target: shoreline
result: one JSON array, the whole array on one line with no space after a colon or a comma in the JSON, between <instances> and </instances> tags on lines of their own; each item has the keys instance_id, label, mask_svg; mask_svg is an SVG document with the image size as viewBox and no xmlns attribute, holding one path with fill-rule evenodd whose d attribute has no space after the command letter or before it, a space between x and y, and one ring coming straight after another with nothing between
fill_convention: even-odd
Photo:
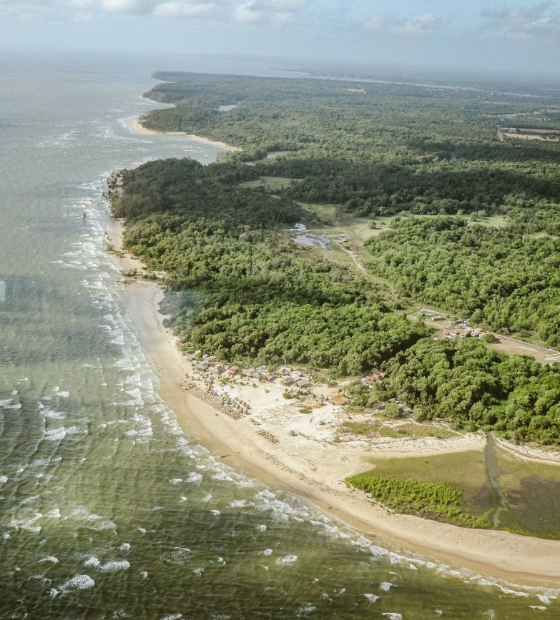
<instances>
[{"instance_id":1,"label":"shoreline","mask_svg":"<svg viewBox=\"0 0 560 620\"><path fill-rule=\"evenodd\" d=\"M149 129L143 126L140 121L140 117L135 117L131 120L130 125L131 129L135 132L142 135L172 135L183 136L189 139L209 145L218 147L230 152L239 152L243 150L239 147L238 147L193 134L188 134L184 132L161 132Z\"/></svg>"},{"instance_id":2,"label":"shoreline","mask_svg":"<svg viewBox=\"0 0 560 620\"><path fill-rule=\"evenodd\" d=\"M303 446L298 445L299 437L282 437L280 443L273 443L258 434L259 427L253 423L254 414L236 421L185 389L185 376L194 374L192 366L176 345L176 340L163 325L163 316L157 310L164 291L156 282L139 280L125 285L125 297L141 343L148 359L159 377L159 393L176 414L180 425L225 463L268 485L287 491L316 506L330 517L344 522L371 540L448 564L521 585L556 588L560 586L560 541L521 536L497 530L482 530L462 528L409 515L394 514L372 504L365 494L347 488L343 481L345 477L366 470L367 462L362 453L351 453L341 444L336 446L322 445L309 441ZM443 452L483 449L475 440L458 440L445 444ZM122 250L123 225L120 221L112 220L111 243L117 251ZM144 269L142 262L126 253L117 259L123 269ZM400 447L398 451L373 453L368 456L402 456L408 449L399 443L386 444ZM435 453L429 443L416 443L415 454Z\"/></svg>"}]
</instances>

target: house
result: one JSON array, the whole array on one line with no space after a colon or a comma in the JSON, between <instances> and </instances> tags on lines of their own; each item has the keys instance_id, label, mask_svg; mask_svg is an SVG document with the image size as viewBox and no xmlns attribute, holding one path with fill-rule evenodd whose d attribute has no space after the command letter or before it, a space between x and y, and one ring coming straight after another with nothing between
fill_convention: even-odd
<instances>
[{"instance_id":1,"label":"house","mask_svg":"<svg viewBox=\"0 0 560 620\"><path fill-rule=\"evenodd\" d=\"M256 369L254 368L246 368L248 369L244 369L242 374L246 377L252 377L256 371Z\"/></svg>"},{"instance_id":2,"label":"house","mask_svg":"<svg viewBox=\"0 0 560 620\"><path fill-rule=\"evenodd\" d=\"M229 370L228 368L227 374L233 376L239 373L240 369L240 367L238 366L232 366Z\"/></svg>"},{"instance_id":3,"label":"house","mask_svg":"<svg viewBox=\"0 0 560 620\"><path fill-rule=\"evenodd\" d=\"M284 377L281 381L282 385L288 386L295 382L294 381L292 377L288 376L289 377Z\"/></svg>"},{"instance_id":4,"label":"house","mask_svg":"<svg viewBox=\"0 0 560 620\"><path fill-rule=\"evenodd\" d=\"M441 337L447 339L463 339L471 336L471 329L449 329L451 330L446 330L442 332Z\"/></svg>"},{"instance_id":5,"label":"house","mask_svg":"<svg viewBox=\"0 0 560 620\"><path fill-rule=\"evenodd\" d=\"M298 392L298 390L294 388L291 388L287 393L290 398L293 398L297 396Z\"/></svg>"},{"instance_id":6,"label":"house","mask_svg":"<svg viewBox=\"0 0 560 620\"><path fill-rule=\"evenodd\" d=\"M310 387L311 383L308 379L303 378L305 379L300 379L300 380L296 382L297 387L302 388Z\"/></svg>"},{"instance_id":7,"label":"house","mask_svg":"<svg viewBox=\"0 0 560 620\"><path fill-rule=\"evenodd\" d=\"M225 372L226 369L225 366L221 365L222 364L218 364L212 368L212 371L215 373L220 374L224 372Z\"/></svg>"},{"instance_id":8,"label":"house","mask_svg":"<svg viewBox=\"0 0 560 620\"><path fill-rule=\"evenodd\" d=\"M341 406L342 406L346 405L349 401L349 399L345 397L341 396L333 396L332 398L331 396L331 401Z\"/></svg>"},{"instance_id":9,"label":"house","mask_svg":"<svg viewBox=\"0 0 560 620\"><path fill-rule=\"evenodd\" d=\"M279 367L276 372L280 375L285 376L289 374L290 374L291 370L287 367Z\"/></svg>"},{"instance_id":10,"label":"house","mask_svg":"<svg viewBox=\"0 0 560 620\"><path fill-rule=\"evenodd\" d=\"M264 377L266 381L271 382L276 381L274 380L278 377L273 373L268 373Z\"/></svg>"}]
</instances>

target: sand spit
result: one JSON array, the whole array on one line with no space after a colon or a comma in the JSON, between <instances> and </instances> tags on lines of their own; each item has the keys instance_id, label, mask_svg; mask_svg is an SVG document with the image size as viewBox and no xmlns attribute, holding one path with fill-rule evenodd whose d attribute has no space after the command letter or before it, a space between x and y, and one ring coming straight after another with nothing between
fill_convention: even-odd
<instances>
[{"instance_id":1,"label":"sand spit","mask_svg":"<svg viewBox=\"0 0 560 620\"><path fill-rule=\"evenodd\" d=\"M140 117L136 117L130 122L130 126L133 131L139 134L146 135L155 135L163 133L170 135L180 135L192 140L219 147L231 152L238 152L243 149L228 144L192 134L188 134L184 132L159 132L144 127L140 121Z\"/></svg>"}]
</instances>

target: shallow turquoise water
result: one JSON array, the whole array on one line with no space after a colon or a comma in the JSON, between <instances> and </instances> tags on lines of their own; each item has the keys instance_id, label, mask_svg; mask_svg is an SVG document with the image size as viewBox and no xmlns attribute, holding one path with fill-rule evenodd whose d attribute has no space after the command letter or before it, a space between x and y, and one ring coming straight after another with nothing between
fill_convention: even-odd
<instances>
[{"instance_id":1,"label":"shallow turquoise water","mask_svg":"<svg viewBox=\"0 0 560 620\"><path fill-rule=\"evenodd\" d=\"M342 618L560 618L556 594L497 585L467 571L458 572L376 546L293 497L251 480L221 464L179 428L174 416L157 395L157 378L147 363L128 316L116 263L104 249L108 215L102 195L104 179L111 170L134 165L151 157L190 156L210 163L219 150L178 137L133 135L125 120L154 106L139 95L150 87L149 66L89 61L25 63L2 58L0 68L0 618L94 619Z\"/></svg>"}]
</instances>

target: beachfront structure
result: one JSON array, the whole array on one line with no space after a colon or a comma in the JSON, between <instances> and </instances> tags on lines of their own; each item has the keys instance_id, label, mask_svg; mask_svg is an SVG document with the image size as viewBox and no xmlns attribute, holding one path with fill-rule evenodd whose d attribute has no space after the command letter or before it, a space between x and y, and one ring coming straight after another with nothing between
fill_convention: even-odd
<instances>
[{"instance_id":1,"label":"beachfront structure","mask_svg":"<svg viewBox=\"0 0 560 620\"><path fill-rule=\"evenodd\" d=\"M428 317L432 319L430 320L436 321L443 320L450 317L449 315L438 311L431 310L424 308L418 311L418 316L423 317Z\"/></svg>"}]
</instances>

